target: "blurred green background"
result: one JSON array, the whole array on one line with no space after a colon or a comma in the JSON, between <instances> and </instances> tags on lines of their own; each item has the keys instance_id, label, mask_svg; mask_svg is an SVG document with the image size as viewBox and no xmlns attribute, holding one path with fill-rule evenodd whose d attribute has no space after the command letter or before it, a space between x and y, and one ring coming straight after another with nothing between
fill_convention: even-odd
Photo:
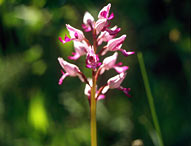
<instances>
[{"instance_id":1,"label":"blurred green background","mask_svg":"<svg viewBox=\"0 0 191 146\"><path fill-rule=\"evenodd\" d=\"M61 86L58 85L58 81L61 75L61 68L56 58L60 56L66 59L73 50L72 43L61 44L58 39L59 35L63 37L66 32L65 24L69 24L81 30L83 15L88 10L97 20L97 15L100 9L110 2L112 5L111 12L114 12L115 17L111 24L112 26L117 25L123 29L118 35L127 34L127 38L122 47L127 50L142 51L155 104L165 146L187 146L191 145L191 77L191 70L190 19L191 5L190 0L107 0L33 0L0 0L0 146L90 146L89 106L87 98L84 94L84 86L78 78L66 78ZM156 140L156 134L154 130L151 114L148 103L137 57L136 54L126 58L121 55L119 60L123 61L125 65L129 65L130 69L126 78L122 85L125 87L130 87L132 98L128 98L121 92L117 90L112 90L107 93L107 99L98 102L97 116L98 126L98 142L99 146L130 146L134 140L141 139L145 146L150 146L157 145ZM70 61L76 63L85 74L89 77L90 71L84 67L84 56L76 62ZM103 84L107 79L115 74L115 71L104 73L99 84ZM88 33L87 38L91 37Z\"/></svg>"}]
</instances>

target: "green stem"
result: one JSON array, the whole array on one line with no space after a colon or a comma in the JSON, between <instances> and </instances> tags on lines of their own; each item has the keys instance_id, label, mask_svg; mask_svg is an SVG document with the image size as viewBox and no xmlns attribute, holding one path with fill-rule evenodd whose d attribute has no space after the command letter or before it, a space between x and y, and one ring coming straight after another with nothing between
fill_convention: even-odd
<instances>
[{"instance_id":1,"label":"green stem","mask_svg":"<svg viewBox=\"0 0 191 146\"><path fill-rule=\"evenodd\" d=\"M96 82L95 73L96 72L92 71L92 76L93 84L91 90L91 103L90 101L91 105L90 103L91 120L91 146L97 146L97 135L96 120L96 101L95 97L96 91Z\"/></svg>"},{"instance_id":2,"label":"green stem","mask_svg":"<svg viewBox=\"0 0 191 146\"><path fill-rule=\"evenodd\" d=\"M149 105L151 112L152 117L155 129L156 129L156 132L158 136L159 144L160 146L164 146L162 137L160 128L156 112L153 98L150 87L147 74L145 67L145 66L142 53L140 52L137 54L140 67L142 76L143 78L145 88L149 104Z\"/></svg>"}]
</instances>

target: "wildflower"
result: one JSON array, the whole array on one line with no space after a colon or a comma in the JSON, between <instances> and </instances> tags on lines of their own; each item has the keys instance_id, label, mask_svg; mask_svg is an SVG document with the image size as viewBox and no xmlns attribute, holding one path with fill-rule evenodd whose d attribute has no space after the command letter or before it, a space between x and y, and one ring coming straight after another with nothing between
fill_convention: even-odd
<instances>
[{"instance_id":1,"label":"wildflower","mask_svg":"<svg viewBox=\"0 0 191 146\"><path fill-rule=\"evenodd\" d=\"M59 81L59 85L61 85L63 81L67 76L71 76L73 77L78 76L81 81L84 82L85 80L80 70L76 65L69 63L62 58L60 57L59 56L58 60L61 66L66 72L65 74L62 70L62 76Z\"/></svg>"},{"instance_id":2,"label":"wildflower","mask_svg":"<svg viewBox=\"0 0 191 146\"><path fill-rule=\"evenodd\" d=\"M122 29L116 26L110 28L110 20L114 18L114 14L110 12L111 4L109 4L102 8L98 15L98 19L94 21L94 17L88 12L85 12L83 19L82 29L86 32L92 31L92 37L93 43L91 44L85 37L82 31L73 27L66 23L66 27L69 32L70 36L69 38L66 34L63 40L60 36L59 39L63 44L70 41L73 41L75 51L68 58L72 60L76 60L82 56L86 56L85 65L88 68L92 71L92 79L87 79L86 77L80 70L76 65L69 63L60 57L59 56L58 60L65 72L62 71L62 76L59 81L59 84L62 84L63 80L68 76L75 77L79 77L81 81L86 83L85 90L84 88L84 93L87 97L90 105L91 129L91 141L92 146L97 146L96 133L96 103L98 100L105 99L106 93L109 89L117 89L122 91L129 97L131 97L129 93L131 88L125 88L121 85L125 78L127 74L126 72L129 66L123 66L122 62L117 63L118 51L122 52L123 56L128 56L135 53L133 52L122 49L122 45L126 38L126 35L122 35L121 37L115 38L120 31ZM97 84L98 76L102 75L106 71L111 69L115 69L118 74L108 80L106 84L98 88ZM100 56L104 56L109 51L115 52L110 57L103 58L102 64L100 60ZM107 42L105 46L99 50L99 46L103 44L105 42Z\"/></svg>"},{"instance_id":3,"label":"wildflower","mask_svg":"<svg viewBox=\"0 0 191 146\"><path fill-rule=\"evenodd\" d=\"M99 19L107 19L111 20L113 17L113 12L110 16L109 18L109 13L111 6L111 4L108 4L108 5L102 8L99 13L98 16Z\"/></svg>"},{"instance_id":4,"label":"wildflower","mask_svg":"<svg viewBox=\"0 0 191 146\"><path fill-rule=\"evenodd\" d=\"M125 78L127 73L123 72L111 78L107 81L107 85L103 87L105 88L102 89L102 94L104 94L110 89L115 89L122 90L128 97L132 97L129 95L130 88L125 88L122 86L121 85L121 84Z\"/></svg>"}]
</instances>

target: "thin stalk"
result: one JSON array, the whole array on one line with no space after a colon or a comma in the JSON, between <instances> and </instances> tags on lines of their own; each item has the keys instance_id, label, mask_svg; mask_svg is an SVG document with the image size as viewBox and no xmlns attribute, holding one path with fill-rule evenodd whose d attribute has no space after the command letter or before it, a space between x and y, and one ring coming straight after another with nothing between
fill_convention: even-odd
<instances>
[{"instance_id":1,"label":"thin stalk","mask_svg":"<svg viewBox=\"0 0 191 146\"><path fill-rule=\"evenodd\" d=\"M97 85L96 81L97 83L96 71L92 70L92 80L93 84L92 82L91 95L90 107L91 121L91 146L97 146L97 134L96 119L96 102L97 104L96 100L95 95L96 97L96 83ZM97 50L97 42L96 35L96 31L94 28L92 32L93 39L93 43L95 54Z\"/></svg>"},{"instance_id":2,"label":"thin stalk","mask_svg":"<svg viewBox=\"0 0 191 146\"><path fill-rule=\"evenodd\" d=\"M164 146L164 145L161 132L157 116L156 112L153 98L150 87L147 74L145 67L145 66L142 53L140 52L137 54L140 67L142 76L143 78L145 88L149 105L151 112L152 117L155 129L156 129L156 132L158 136L159 144L160 146Z\"/></svg>"},{"instance_id":3,"label":"thin stalk","mask_svg":"<svg viewBox=\"0 0 191 146\"><path fill-rule=\"evenodd\" d=\"M97 146L97 135L96 120L96 101L95 97L96 91L96 82L95 73L96 72L92 71L92 75L93 83L91 90L91 103L90 101L91 105L90 103L91 120L91 146Z\"/></svg>"}]
</instances>

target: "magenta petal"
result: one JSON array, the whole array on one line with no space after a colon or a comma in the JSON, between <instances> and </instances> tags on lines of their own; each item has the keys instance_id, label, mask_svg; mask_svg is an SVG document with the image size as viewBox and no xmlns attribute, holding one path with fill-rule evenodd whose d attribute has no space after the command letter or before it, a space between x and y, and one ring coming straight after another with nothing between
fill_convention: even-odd
<instances>
[{"instance_id":1,"label":"magenta petal","mask_svg":"<svg viewBox=\"0 0 191 146\"><path fill-rule=\"evenodd\" d=\"M102 94L98 96L97 99L98 100L100 100L105 99L105 95Z\"/></svg>"},{"instance_id":2,"label":"magenta petal","mask_svg":"<svg viewBox=\"0 0 191 146\"><path fill-rule=\"evenodd\" d=\"M74 35L77 40L78 38L78 33L76 32L75 31Z\"/></svg>"},{"instance_id":3,"label":"magenta petal","mask_svg":"<svg viewBox=\"0 0 191 146\"><path fill-rule=\"evenodd\" d=\"M61 39L63 38L59 37L60 43L61 41L64 45L65 42Z\"/></svg>"},{"instance_id":4,"label":"magenta petal","mask_svg":"<svg viewBox=\"0 0 191 146\"><path fill-rule=\"evenodd\" d=\"M62 74L63 74L61 78L59 79L59 83L57 84L61 85L63 81L69 74L68 73L64 73L62 70Z\"/></svg>"},{"instance_id":5,"label":"magenta petal","mask_svg":"<svg viewBox=\"0 0 191 146\"><path fill-rule=\"evenodd\" d=\"M127 52L126 50L121 49L118 51L121 51L123 55L127 57L128 56L134 54L136 52L129 52L131 51Z\"/></svg>"},{"instance_id":6,"label":"magenta petal","mask_svg":"<svg viewBox=\"0 0 191 146\"><path fill-rule=\"evenodd\" d=\"M109 20L113 19L114 17L114 13L112 12L108 19Z\"/></svg>"},{"instance_id":7,"label":"magenta petal","mask_svg":"<svg viewBox=\"0 0 191 146\"><path fill-rule=\"evenodd\" d=\"M120 62L119 62L116 64L116 66L120 66L124 63Z\"/></svg>"},{"instance_id":8,"label":"magenta petal","mask_svg":"<svg viewBox=\"0 0 191 146\"><path fill-rule=\"evenodd\" d=\"M130 67L126 66L121 67L117 66L112 67L119 73L125 72L125 71Z\"/></svg>"},{"instance_id":9,"label":"magenta petal","mask_svg":"<svg viewBox=\"0 0 191 146\"><path fill-rule=\"evenodd\" d=\"M86 32L90 32L92 30L91 27L87 27L87 28L83 30Z\"/></svg>"},{"instance_id":10,"label":"magenta petal","mask_svg":"<svg viewBox=\"0 0 191 146\"><path fill-rule=\"evenodd\" d=\"M129 93L131 89L129 88L119 87L118 89L122 91L127 95L125 96L132 97Z\"/></svg>"},{"instance_id":11,"label":"magenta petal","mask_svg":"<svg viewBox=\"0 0 191 146\"><path fill-rule=\"evenodd\" d=\"M65 36L65 42L68 42L72 40L66 35Z\"/></svg>"},{"instance_id":12,"label":"magenta petal","mask_svg":"<svg viewBox=\"0 0 191 146\"><path fill-rule=\"evenodd\" d=\"M117 35L117 33L119 33L121 29L122 28L116 28L115 30L107 29L106 27L106 31L111 35Z\"/></svg>"},{"instance_id":13,"label":"magenta petal","mask_svg":"<svg viewBox=\"0 0 191 146\"><path fill-rule=\"evenodd\" d=\"M105 18L106 18L107 14L107 11L102 11L100 15Z\"/></svg>"},{"instance_id":14,"label":"magenta petal","mask_svg":"<svg viewBox=\"0 0 191 146\"><path fill-rule=\"evenodd\" d=\"M80 54L73 52L72 51L72 55L75 55L73 56L68 56L68 59L73 60L77 60L80 56Z\"/></svg>"},{"instance_id":15,"label":"magenta petal","mask_svg":"<svg viewBox=\"0 0 191 146\"><path fill-rule=\"evenodd\" d=\"M86 67L88 68L92 68L92 66L87 64Z\"/></svg>"}]
</instances>

